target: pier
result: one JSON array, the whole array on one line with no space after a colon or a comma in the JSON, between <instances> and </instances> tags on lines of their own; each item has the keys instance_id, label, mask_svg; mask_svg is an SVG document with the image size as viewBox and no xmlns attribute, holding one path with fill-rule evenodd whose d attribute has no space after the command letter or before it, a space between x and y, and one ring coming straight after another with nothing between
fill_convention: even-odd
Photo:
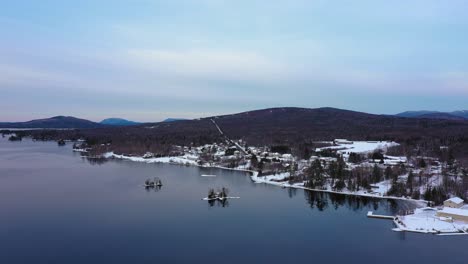
<instances>
[{"instance_id":1,"label":"pier","mask_svg":"<svg viewBox=\"0 0 468 264\"><path fill-rule=\"evenodd\" d=\"M394 220L395 218L395 216L378 215L372 213L374 212L370 211L367 213L367 217L372 218L383 219L390 220Z\"/></svg>"}]
</instances>

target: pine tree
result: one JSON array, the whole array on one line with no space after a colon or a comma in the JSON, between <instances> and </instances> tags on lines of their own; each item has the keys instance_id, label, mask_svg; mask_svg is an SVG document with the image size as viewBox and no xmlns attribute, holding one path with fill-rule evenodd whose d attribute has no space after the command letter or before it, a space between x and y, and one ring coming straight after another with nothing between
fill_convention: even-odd
<instances>
[{"instance_id":1,"label":"pine tree","mask_svg":"<svg viewBox=\"0 0 468 264\"><path fill-rule=\"evenodd\" d=\"M393 173L392 169L389 165L388 167L386 167L384 175L385 175L384 178L385 176L385 180L389 180L391 177Z\"/></svg>"},{"instance_id":2,"label":"pine tree","mask_svg":"<svg viewBox=\"0 0 468 264\"><path fill-rule=\"evenodd\" d=\"M251 161L251 165L254 169L255 168L258 166L258 159L256 155L254 154L253 154L250 160Z\"/></svg>"},{"instance_id":3,"label":"pine tree","mask_svg":"<svg viewBox=\"0 0 468 264\"><path fill-rule=\"evenodd\" d=\"M308 181L307 186L310 188L323 187L323 186L325 182L324 181L323 168L321 163L318 159L313 162L311 167L307 170Z\"/></svg>"},{"instance_id":4,"label":"pine tree","mask_svg":"<svg viewBox=\"0 0 468 264\"><path fill-rule=\"evenodd\" d=\"M382 175L381 169L376 165L378 164L374 164L372 175L372 180L374 183L379 182L381 181Z\"/></svg>"},{"instance_id":5,"label":"pine tree","mask_svg":"<svg viewBox=\"0 0 468 264\"><path fill-rule=\"evenodd\" d=\"M414 175L411 169L410 171L407 178L407 185L406 185L409 190L409 195L412 195L413 191L413 185Z\"/></svg>"},{"instance_id":6,"label":"pine tree","mask_svg":"<svg viewBox=\"0 0 468 264\"><path fill-rule=\"evenodd\" d=\"M328 169L328 173L332 181L332 185L334 185L335 179L337 178L338 170L338 166L337 162L333 161L329 164Z\"/></svg>"}]
</instances>

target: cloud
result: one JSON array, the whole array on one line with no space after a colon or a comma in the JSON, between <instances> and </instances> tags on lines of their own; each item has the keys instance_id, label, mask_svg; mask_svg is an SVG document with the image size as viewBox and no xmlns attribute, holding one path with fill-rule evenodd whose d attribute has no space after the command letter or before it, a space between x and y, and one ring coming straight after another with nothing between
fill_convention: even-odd
<instances>
[{"instance_id":1,"label":"cloud","mask_svg":"<svg viewBox=\"0 0 468 264\"><path fill-rule=\"evenodd\" d=\"M49 84L59 82L64 80L64 75L55 73L48 70L34 68L29 66L18 65L6 64L0 64L0 82L3 86L10 85L15 85L32 84L34 83L39 84L44 83Z\"/></svg>"},{"instance_id":2,"label":"cloud","mask_svg":"<svg viewBox=\"0 0 468 264\"><path fill-rule=\"evenodd\" d=\"M89 55L84 57L80 55L74 57L69 54L55 54L60 58L68 56L70 63L53 67L44 67L14 63L0 64L0 89L11 87L22 90L34 90L39 88L60 94L83 92L89 94L116 96L128 95L137 96L147 96L186 101L195 100L207 102L212 101L244 101L247 93L251 102L265 101L264 94L273 92L278 96L268 101L280 101L293 92L307 96L319 94L361 93L376 94L415 94L423 92L427 94L442 95L449 94L468 95L468 75L459 71L452 71L429 73L408 73L381 71L352 65L324 63L322 58L304 62L283 61L273 56L267 56L262 53L236 50L178 49L130 49L119 51L111 51L94 56Z\"/></svg>"},{"instance_id":3,"label":"cloud","mask_svg":"<svg viewBox=\"0 0 468 264\"><path fill-rule=\"evenodd\" d=\"M154 72L165 75L170 75L179 77L211 80L215 79L219 80L244 81L256 81L260 82L273 81L279 78L286 76L288 72L286 65L256 53L251 52L229 51L197 50L186 50L182 51L166 50L149 50L133 49L128 51L128 60L137 68Z\"/></svg>"},{"instance_id":4,"label":"cloud","mask_svg":"<svg viewBox=\"0 0 468 264\"><path fill-rule=\"evenodd\" d=\"M269 91L287 87L294 89L299 86L311 87L319 83L333 90L342 90L361 89L366 90L375 89L390 81L392 77L382 72L372 71L328 63L322 58L305 62L285 62L273 57L269 57L255 52L208 50L144 50L134 49L128 51L128 62L136 71L150 73L170 83L185 83L190 86L202 83L207 84L213 81L230 81L240 85L241 83L253 86L260 90L265 86L269 86ZM323 87L319 89L327 89Z\"/></svg>"}]
</instances>

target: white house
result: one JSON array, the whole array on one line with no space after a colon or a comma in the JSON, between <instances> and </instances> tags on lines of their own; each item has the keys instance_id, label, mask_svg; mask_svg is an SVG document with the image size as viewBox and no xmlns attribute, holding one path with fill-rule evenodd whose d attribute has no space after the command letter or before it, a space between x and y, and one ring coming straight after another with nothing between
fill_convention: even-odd
<instances>
[{"instance_id":1,"label":"white house","mask_svg":"<svg viewBox=\"0 0 468 264\"><path fill-rule=\"evenodd\" d=\"M444 207L453 208L461 208L464 204L464 200L458 197L454 197L449 199L445 201L444 202Z\"/></svg>"}]
</instances>

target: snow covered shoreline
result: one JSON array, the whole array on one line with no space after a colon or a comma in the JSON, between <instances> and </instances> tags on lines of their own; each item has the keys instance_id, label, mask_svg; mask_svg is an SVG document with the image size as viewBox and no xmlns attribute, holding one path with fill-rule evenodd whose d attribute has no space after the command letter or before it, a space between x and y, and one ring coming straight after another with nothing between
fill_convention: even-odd
<instances>
[{"instance_id":1,"label":"snow covered shoreline","mask_svg":"<svg viewBox=\"0 0 468 264\"><path fill-rule=\"evenodd\" d=\"M317 189L305 187L302 183L295 184L291 184L284 182L276 181L272 181L268 179L274 176L270 175L258 177L258 172L252 172L254 173L251 177L255 183L263 183L277 186L285 188L293 188L307 190L317 192L322 192L326 193L339 194L353 196L358 196L363 197L384 199L401 200L410 202L414 203L418 207L424 207L428 205L428 201L422 200L417 200L409 198L401 197L390 196L380 195L362 192L337 191L329 189ZM285 173L281 175L288 174Z\"/></svg>"},{"instance_id":2,"label":"snow covered shoreline","mask_svg":"<svg viewBox=\"0 0 468 264\"><path fill-rule=\"evenodd\" d=\"M419 208L415 210L412 214L400 216L396 216L393 221L396 227L393 231L403 231L408 232L428 234L445 235L468 235L468 223L461 221L455 221L442 216L438 216L438 212L444 211L443 210L427 207L425 208Z\"/></svg>"},{"instance_id":3,"label":"snow covered shoreline","mask_svg":"<svg viewBox=\"0 0 468 264\"><path fill-rule=\"evenodd\" d=\"M335 191L328 189L314 189L303 186L302 183L296 184L291 184L279 181L273 181L283 179L289 176L289 173L283 173L276 175L271 175L259 176L257 171L250 170L243 168L231 168L214 165L200 165L195 161L193 156L187 155L175 157L163 157L153 158L135 157L116 154L112 152L108 152L103 155L103 157L108 159L113 158L137 162L152 163L160 163L177 165L194 166L205 168L214 168L252 173L250 177L254 183L263 183L277 186L285 188L293 188L307 190L311 191L345 195L384 199L401 200L415 203L416 207L426 207L428 202L424 200L418 200L402 197L389 196L367 193L363 192Z\"/></svg>"}]
</instances>

